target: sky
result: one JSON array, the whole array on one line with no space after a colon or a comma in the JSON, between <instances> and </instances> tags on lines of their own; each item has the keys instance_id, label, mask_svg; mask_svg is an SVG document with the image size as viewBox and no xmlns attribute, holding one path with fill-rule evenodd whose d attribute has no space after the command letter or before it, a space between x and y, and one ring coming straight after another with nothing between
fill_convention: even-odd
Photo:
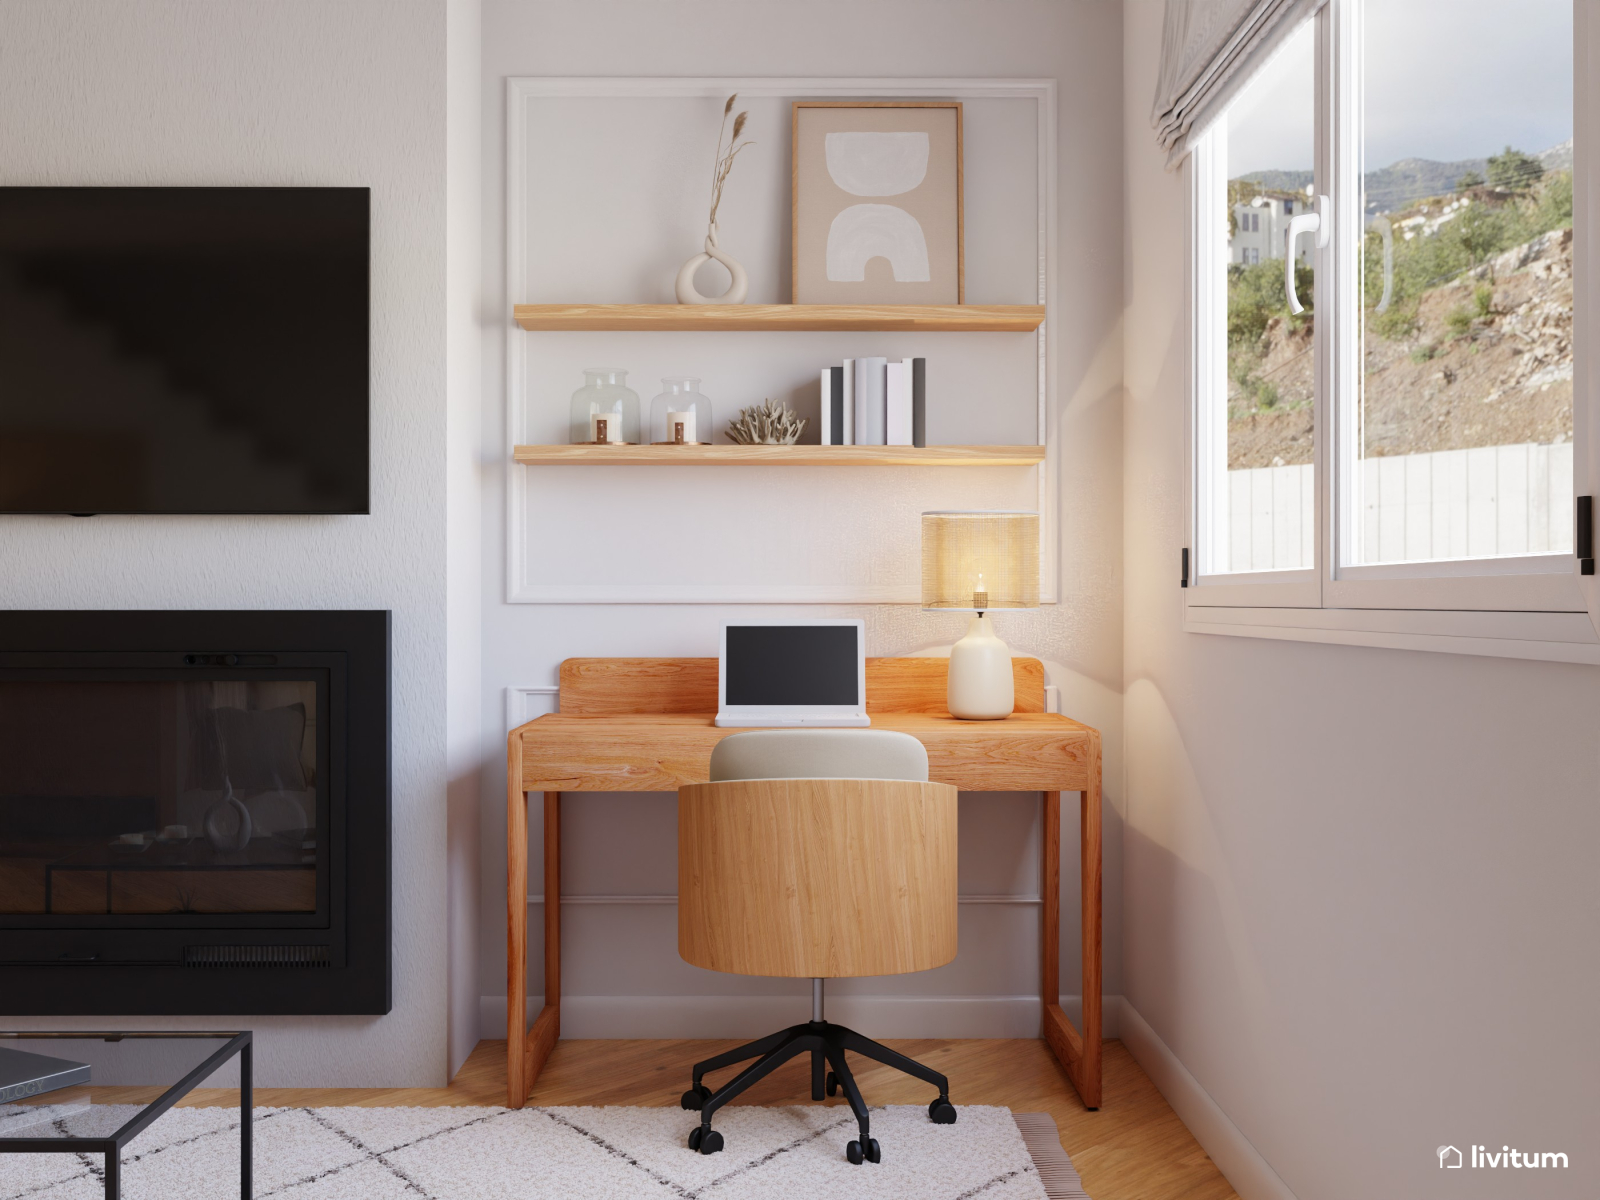
<instances>
[{"instance_id":1,"label":"sky","mask_svg":"<svg viewBox=\"0 0 1600 1200\"><path fill-rule=\"evenodd\" d=\"M1410 157L1449 161L1487 157L1509 145L1534 154L1572 138L1572 0L1368 0L1364 8L1365 166L1368 171ZM1313 158L1314 21L1307 21L1235 102L1229 114L1228 177L1268 169L1311 169Z\"/></svg>"}]
</instances>

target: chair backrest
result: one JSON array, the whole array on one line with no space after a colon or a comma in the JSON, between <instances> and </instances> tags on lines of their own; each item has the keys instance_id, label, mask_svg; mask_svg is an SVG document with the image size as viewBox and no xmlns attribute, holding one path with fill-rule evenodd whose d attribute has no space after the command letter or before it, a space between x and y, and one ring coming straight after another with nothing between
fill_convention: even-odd
<instances>
[{"instance_id":1,"label":"chair backrest","mask_svg":"<svg viewBox=\"0 0 1600 1200\"><path fill-rule=\"evenodd\" d=\"M908 734L885 730L859 729L789 729L752 731L728 735L713 748L709 769L709 781L776 779L875 779L928 781L928 754L920 741Z\"/></svg>"},{"instance_id":2,"label":"chair backrest","mask_svg":"<svg viewBox=\"0 0 1600 1200\"><path fill-rule=\"evenodd\" d=\"M807 978L889 975L935 968L951 961L957 952L957 789L949 784L895 779L766 778L683 785L678 796L679 953L686 962L711 970L751 975Z\"/></svg>"}]
</instances>

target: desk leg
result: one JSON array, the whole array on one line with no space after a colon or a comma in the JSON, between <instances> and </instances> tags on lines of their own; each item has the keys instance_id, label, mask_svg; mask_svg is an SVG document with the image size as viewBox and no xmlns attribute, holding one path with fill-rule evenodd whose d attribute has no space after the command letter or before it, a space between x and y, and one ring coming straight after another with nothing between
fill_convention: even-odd
<instances>
[{"instance_id":1,"label":"desk leg","mask_svg":"<svg viewBox=\"0 0 1600 1200\"><path fill-rule=\"evenodd\" d=\"M560 1004L560 836L559 832L560 792L547 790L544 794L544 974L545 1003L529 1032L525 1070L526 1086L530 1091L559 1037Z\"/></svg>"},{"instance_id":2,"label":"desk leg","mask_svg":"<svg viewBox=\"0 0 1600 1200\"><path fill-rule=\"evenodd\" d=\"M514 735L509 741L508 762L507 832L507 1101L510 1108L522 1108L527 1098L527 1082L524 1070L527 950L527 799L522 787L522 741Z\"/></svg>"},{"instance_id":3,"label":"desk leg","mask_svg":"<svg viewBox=\"0 0 1600 1200\"><path fill-rule=\"evenodd\" d=\"M507 811L508 988L507 993L507 1101L509 1108L522 1108L559 1035L560 961L559 792L544 792L545 960L545 1004L531 1027L525 1026L527 953L527 796L520 789L520 739L513 739L509 759L510 776Z\"/></svg>"},{"instance_id":4,"label":"desk leg","mask_svg":"<svg viewBox=\"0 0 1600 1200\"><path fill-rule=\"evenodd\" d=\"M1060 791L1050 791L1042 794L1041 842L1042 852L1040 876L1041 914L1040 989L1046 1040L1050 1040L1049 1032L1051 1009L1059 1010L1060 878Z\"/></svg>"},{"instance_id":5,"label":"desk leg","mask_svg":"<svg viewBox=\"0 0 1600 1200\"><path fill-rule=\"evenodd\" d=\"M1093 757L1088 784L1082 794L1080 840L1083 1006L1083 1059L1079 1094L1088 1108L1099 1108L1102 1092L1102 809L1099 743L1097 738L1092 744Z\"/></svg>"},{"instance_id":6,"label":"desk leg","mask_svg":"<svg viewBox=\"0 0 1600 1200\"><path fill-rule=\"evenodd\" d=\"M1082 881L1083 977L1083 1034L1073 1026L1059 1004L1060 868L1060 792L1044 792L1041 879L1042 917L1041 975L1042 1035L1068 1074L1086 1108L1098 1109L1101 1098L1101 861L1099 765L1097 752L1090 773L1090 786L1083 793L1080 845Z\"/></svg>"}]
</instances>

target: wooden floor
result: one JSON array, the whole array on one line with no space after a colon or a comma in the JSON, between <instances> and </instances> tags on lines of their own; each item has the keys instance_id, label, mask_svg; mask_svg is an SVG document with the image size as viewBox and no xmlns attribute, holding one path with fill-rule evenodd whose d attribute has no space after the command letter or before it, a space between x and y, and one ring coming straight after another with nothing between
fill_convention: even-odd
<instances>
[{"instance_id":1,"label":"wooden floor","mask_svg":"<svg viewBox=\"0 0 1600 1200\"><path fill-rule=\"evenodd\" d=\"M1104 1043L1104 1104L1098 1112L1086 1111L1042 1040L925 1040L896 1040L887 1044L950 1076L953 1103L1006 1105L1016 1111L1049 1111L1061 1131L1061 1139L1093 1200L1237 1200L1236 1194L1118 1040ZM528 1101L530 1105L618 1104L673 1107L688 1084L691 1063L737 1044L729 1041L560 1040ZM499 1105L505 1102L505 1043L484 1040L448 1087L433 1089L343 1089L257 1088L254 1102L261 1106L388 1106ZM851 1060L868 1103L924 1103L932 1097L928 1086L884 1067ZM754 1087L738 1102L764 1104L809 1103L809 1061L803 1055ZM97 1102L128 1102L155 1094L151 1089L94 1087ZM237 1104L236 1091L198 1088L185 1103L198 1105Z\"/></svg>"}]
</instances>

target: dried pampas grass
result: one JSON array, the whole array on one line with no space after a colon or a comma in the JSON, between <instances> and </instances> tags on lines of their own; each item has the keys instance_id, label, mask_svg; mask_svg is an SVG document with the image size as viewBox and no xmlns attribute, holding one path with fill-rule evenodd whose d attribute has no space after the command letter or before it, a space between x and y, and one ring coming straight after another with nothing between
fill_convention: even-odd
<instances>
[{"instance_id":1,"label":"dried pampas grass","mask_svg":"<svg viewBox=\"0 0 1600 1200\"><path fill-rule=\"evenodd\" d=\"M748 111L740 111L734 119L730 138L726 137L728 148L724 153L724 140L727 133L728 118L738 97L736 93L729 96L725 104L714 163L711 200L709 216L710 235L714 240L718 211L725 183L739 152L754 143L750 141L738 142L748 120Z\"/></svg>"}]
</instances>

